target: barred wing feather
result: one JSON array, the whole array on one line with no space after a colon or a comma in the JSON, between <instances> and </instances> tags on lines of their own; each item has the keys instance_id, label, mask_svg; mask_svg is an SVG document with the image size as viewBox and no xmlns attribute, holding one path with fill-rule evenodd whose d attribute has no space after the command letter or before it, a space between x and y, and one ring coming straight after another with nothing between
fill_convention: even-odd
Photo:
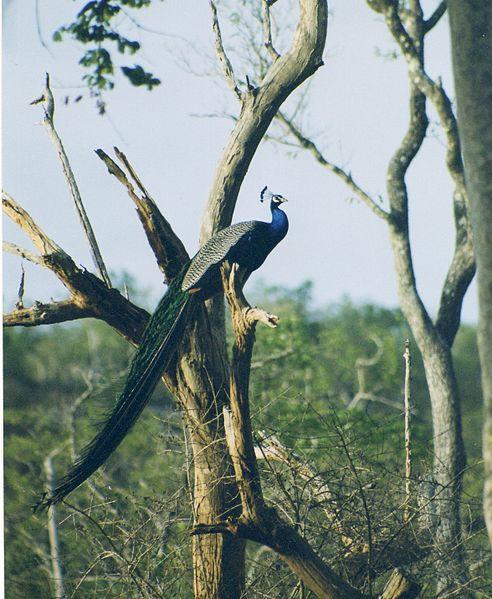
<instances>
[{"instance_id":1,"label":"barred wing feather","mask_svg":"<svg viewBox=\"0 0 492 599\"><path fill-rule=\"evenodd\" d=\"M229 253L244 236L252 232L258 224L256 221L247 221L232 225L221 230L208 241L198 252L192 260L190 265L184 277L182 285L182 290L187 291L199 285L200 280L206 275L210 268L215 266L227 258Z\"/></svg>"}]
</instances>

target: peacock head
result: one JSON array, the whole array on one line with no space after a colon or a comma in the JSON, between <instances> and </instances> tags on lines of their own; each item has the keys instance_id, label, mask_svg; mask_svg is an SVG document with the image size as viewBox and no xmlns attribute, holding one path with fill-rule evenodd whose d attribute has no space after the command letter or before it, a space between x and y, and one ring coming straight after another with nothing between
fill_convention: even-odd
<instances>
[{"instance_id":1,"label":"peacock head","mask_svg":"<svg viewBox=\"0 0 492 599\"><path fill-rule=\"evenodd\" d=\"M262 202L270 200L271 204L275 206L278 206L284 202L288 201L286 198L279 194L274 194L265 186L262 190L260 194L260 201Z\"/></svg>"}]
</instances>

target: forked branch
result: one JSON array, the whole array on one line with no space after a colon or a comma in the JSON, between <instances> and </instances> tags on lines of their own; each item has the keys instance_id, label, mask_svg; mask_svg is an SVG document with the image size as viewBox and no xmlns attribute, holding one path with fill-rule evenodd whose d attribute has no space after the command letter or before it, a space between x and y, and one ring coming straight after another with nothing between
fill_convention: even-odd
<instances>
[{"instance_id":1,"label":"forked branch","mask_svg":"<svg viewBox=\"0 0 492 599\"><path fill-rule=\"evenodd\" d=\"M106 322L134 344L138 343L149 316L146 311L133 304L115 289L111 289L98 277L83 268L79 268L68 254L45 234L28 213L7 193L3 192L2 201L4 212L26 233L40 253L39 257L34 255L36 262L53 272L70 293L70 300L48 304L36 303L30 308L17 309L4 316L5 326L33 326L90 317L97 318Z\"/></svg>"},{"instance_id":2,"label":"forked branch","mask_svg":"<svg viewBox=\"0 0 492 599\"><path fill-rule=\"evenodd\" d=\"M106 166L110 174L114 175L119 182L124 186L135 205L150 246L154 253L158 265L168 281L172 280L180 271L189 258L185 247L173 230L170 224L162 214L144 186L124 153L115 147L114 149L117 157L122 165L128 171L129 177L103 149L97 149L96 153ZM135 185L141 194L136 192Z\"/></svg>"}]
</instances>

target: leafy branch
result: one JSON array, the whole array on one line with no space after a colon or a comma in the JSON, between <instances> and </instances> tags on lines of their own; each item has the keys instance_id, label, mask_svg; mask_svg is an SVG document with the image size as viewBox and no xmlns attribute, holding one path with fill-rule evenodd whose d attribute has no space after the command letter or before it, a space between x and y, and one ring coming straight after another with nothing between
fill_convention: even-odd
<instances>
[{"instance_id":1,"label":"leafy branch","mask_svg":"<svg viewBox=\"0 0 492 599\"><path fill-rule=\"evenodd\" d=\"M121 14L124 7L139 9L150 6L151 0L121 0L117 3L110 0L91 0L78 12L73 22L58 28L53 35L53 41L60 42L67 36L89 47L78 62L88 71L82 78L93 96L97 97L99 112L104 115L105 105L101 98L101 92L114 89L115 68L112 54L110 48L116 46L116 50L121 54L135 55L140 49L140 43L123 36L117 29L115 25L115 19ZM124 65L119 68L129 80L131 84L138 87L144 86L151 90L162 82L138 63L132 66Z\"/></svg>"}]
</instances>

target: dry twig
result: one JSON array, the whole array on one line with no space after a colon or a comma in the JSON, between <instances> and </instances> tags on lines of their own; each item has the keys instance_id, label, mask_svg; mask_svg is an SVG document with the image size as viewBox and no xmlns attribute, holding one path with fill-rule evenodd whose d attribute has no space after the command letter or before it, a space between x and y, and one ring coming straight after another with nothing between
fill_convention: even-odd
<instances>
[{"instance_id":1,"label":"dry twig","mask_svg":"<svg viewBox=\"0 0 492 599\"><path fill-rule=\"evenodd\" d=\"M43 122L47 129L49 135L59 155L65 177L81 223L89 244L92 257L95 265L102 279L109 288L112 286L90 222L87 215L69 160L61 140L54 126L54 118L55 104L53 95L50 88L49 80L49 76L47 73L44 94L41 98L45 115ZM36 100L31 103L36 104L40 101Z\"/></svg>"},{"instance_id":2,"label":"dry twig","mask_svg":"<svg viewBox=\"0 0 492 599\"><path fill-rule=\"evenodd\" d=\"M216 6L213 0L210 0L210 4L212 15L212 25L215 36L215 45L217 57L222 67L224 77L229 87L241 103L243 98L242 94L237 84L232 65L226 53L223 45L222 36L219 23Z\"/></svg>"}]
</instances>

